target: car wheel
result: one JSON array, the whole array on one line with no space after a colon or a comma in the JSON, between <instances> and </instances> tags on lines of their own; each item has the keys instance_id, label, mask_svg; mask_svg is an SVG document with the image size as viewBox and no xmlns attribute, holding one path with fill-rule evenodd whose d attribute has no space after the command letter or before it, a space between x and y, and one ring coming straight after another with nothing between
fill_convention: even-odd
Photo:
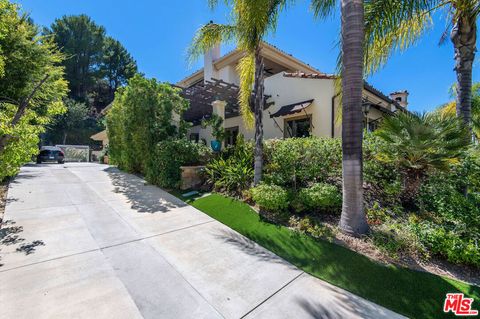
<instances>
[{"instance_id":1,"label":"car wheel","mask_svg":"<svg viewBox=\"0 0 480 319\"><path fill-rule=\"evenodd\" d=\"M64 164L64 160L60 161L58 161L58 164Z\"/></svg>"},{"instance_id":2,"label":"car wheel","mask_svg":"<svg viewBox=\"0 0 480 319\"><path fill-rule=\"evenodd\" d=\"M37 164L41 164L41 160L37 159L36 162Z\"/></svg>"}]
</instances>

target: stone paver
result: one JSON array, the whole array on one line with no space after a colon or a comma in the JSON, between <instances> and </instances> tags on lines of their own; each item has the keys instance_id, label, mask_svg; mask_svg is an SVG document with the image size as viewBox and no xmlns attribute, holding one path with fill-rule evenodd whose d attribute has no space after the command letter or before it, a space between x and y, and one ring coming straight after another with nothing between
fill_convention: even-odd
<instances>
[{"instance_id":1,"label":"stone paver","mask_svg":"<svg viewBox=\"0 0 480 319\"><path fill-rule=\"evenodd\" d=\"M142 179L105 165L82 163L60 165L31 165L24 167L9 189L4 225L0 232L0 301L3 318L274 318L402 318L397 314L306 274L292 265L222 224L160 189L145 183Z\"/></svg>"}]
</instances>

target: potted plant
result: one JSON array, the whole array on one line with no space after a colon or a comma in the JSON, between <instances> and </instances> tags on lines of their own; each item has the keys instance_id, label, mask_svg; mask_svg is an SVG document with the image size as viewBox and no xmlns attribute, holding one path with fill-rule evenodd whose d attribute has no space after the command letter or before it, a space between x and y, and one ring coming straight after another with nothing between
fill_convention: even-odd
<instances>
[{"instance_id":1,"label":"potted plant","mask_svg":"<svg viewBox=\"0 0 480 319\"><path fill-rule=\"evenodd\" d=\"M218 152L220 152L222 147L222 143L225 137L225 130L223 126L223 119L219 116L215 114L211 114L213 115L209 118L202 121L202 128L206 128L207 126L211 126L212 128L212 136L215 138L210 143L213 151Z\"/></svg>"}]
</instances>

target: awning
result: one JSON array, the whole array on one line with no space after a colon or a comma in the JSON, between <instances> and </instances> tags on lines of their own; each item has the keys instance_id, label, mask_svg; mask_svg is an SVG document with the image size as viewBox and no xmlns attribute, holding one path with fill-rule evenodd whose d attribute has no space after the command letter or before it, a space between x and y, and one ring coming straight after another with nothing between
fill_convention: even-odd
<instances>
[{"instance_id":1,"label":"awning","mask_svg":"<svg viewBox=\"0 0 480 319\"><path fill-rule=\"evenodd\" d=\"M284 106L281 107L278 111L273 114L270 115L271 118L276 117L288 115L298 113L300 112L309 106L310 106L314 99L310 99L312 100L308 100Z\"/></svg>"}]
</instances>

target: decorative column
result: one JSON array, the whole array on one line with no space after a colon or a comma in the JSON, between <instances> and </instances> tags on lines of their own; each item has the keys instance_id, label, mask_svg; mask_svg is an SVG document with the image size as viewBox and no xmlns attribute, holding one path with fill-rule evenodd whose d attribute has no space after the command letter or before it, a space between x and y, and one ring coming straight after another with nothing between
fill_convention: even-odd
<instances>
[{"instance_id":1,"label":"decorative column","mask_svg":"<svg viewBox=\"0 0 480 319\"><path fill-rule=\"evenodd\" d=\"M227 103L224 101L219 100L215 100L212 104L213 110L213 114L215 114L219 116L224 120L225 120L225 108Z\"/></svg>"}]
</instances>

